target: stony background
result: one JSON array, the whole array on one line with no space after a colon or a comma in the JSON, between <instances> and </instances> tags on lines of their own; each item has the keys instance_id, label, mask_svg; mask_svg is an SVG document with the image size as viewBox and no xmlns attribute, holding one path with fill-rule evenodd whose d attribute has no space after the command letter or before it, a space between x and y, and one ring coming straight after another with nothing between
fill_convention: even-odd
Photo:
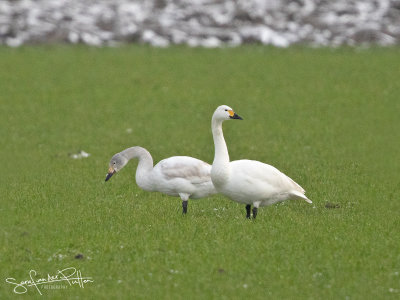
<instances>
[{"instance_id":1,"label":"stony background","mask_svg":"<svg viewBox=\"0 0 400 300\"><path fill-rule=\"evenodd\" d=\"M292 44L305 44L318 46L369 45L376 44L385 46L400 44L400 0L281 0L145 0L141 1L125 0L24 0L18 1L0 0L0 43L15 47L25 44L48 43L82 43L97 46L134 42L147 43L154 46L163 47L173 44L186 44L190 46L216 47L224 45L234 46L246 43L257 43L268 44L280 47L286 47Z\"/></svg>"}]
</instances>

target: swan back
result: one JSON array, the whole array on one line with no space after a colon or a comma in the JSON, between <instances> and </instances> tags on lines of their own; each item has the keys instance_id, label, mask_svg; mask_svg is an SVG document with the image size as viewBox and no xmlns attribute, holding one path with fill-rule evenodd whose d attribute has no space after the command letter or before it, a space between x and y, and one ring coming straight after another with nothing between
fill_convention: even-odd
<instances>
[{"instance_id":1,"label":"swan back","mask_svg":"<svg viewBox=\"0 0 400 300\"><path fill-rule=\"evenodd\" d=\"M209 179L210 174L211 170L211 165L200 160L191 157L183 156L177 156L167 159L163 160L158 163L165 178L170 179L180 177L196 180L201 182Z\"/></svg>"},{"instance_id":2,"label":"swan back","mask_svg":"<svg viewBox=\"0 0 400 300\"><path fill-rule=\"evenodd\" d=\"M170 195L176 196L180 193L190 194L192 199L205 197L217 193L211 181L211 165L195 158L184 156L174 156L160 161L154 168L152 174L153 181L156 183L156 189Z\"/></svg>"},{"instance_id":3,"label":"swan back","mask_svg":"<svg viewBox=\"0 0 400 300\"><path fill-rule=\"evenodd\" d=\"M231 199L241 203L251 204L255 202L259 202L261 206L270 205L274 203L294 198L301 198L307 201L308 200L304 195L305 192L303 188L273 166L256 161L250 160L238 160L230 163L231 173L232 174L227 182L222 186L216 185L218 191L230 197Z\"/></svg>"},{"instance_id":4,"label":"swan back","mask_svg":"<svg viewBox=\"0 0 400 300\"><path fill-rule=\"evenodd\" d=\"M273 166L258 161L250 160L239 160L231 162L231 165L235 172L240 172L241 175L237 175L239 176L246 177L246 180L260 181L264 183L264 185L268 185L281 192L286 191L297 191L303 193L305 192L303 188L286 175Z\"/></svg>"}]
</instances>

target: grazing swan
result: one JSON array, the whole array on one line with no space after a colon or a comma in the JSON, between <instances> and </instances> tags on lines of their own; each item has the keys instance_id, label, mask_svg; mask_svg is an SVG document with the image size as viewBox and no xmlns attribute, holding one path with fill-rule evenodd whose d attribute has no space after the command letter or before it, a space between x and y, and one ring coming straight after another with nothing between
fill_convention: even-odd
<instances>
[{"instance_id":1,"label":"grazing swan","mask_svg":"<svg viewBox=\"0 0 400 300\"><path fill-rule=\"evenodd\" d=\"M253 205L253 218L256 218L258 207L262 206L266 206L289 199L301 199L311 203L313 202L304 195L304 189L287 176L272 166L253 160L239 160L230 162L228 151L224 138L222 128L222 122L231 119L242 119L229 106L223 105L217 108L212 117L212 131L215 148L215 154L211 172L211 179L217 191L237 202L246 204L246 217L250 218L251 205Z\"/></svg>"},{"instance_id":2,"label":"grazing swan","mask_svg":"<svg viewBox=\"0 0 400 300\"><path fill-rule=\"evenodd\" d=\"M172 196L180 197L182 199L183 215L187 212L188 199L196 199L205 197L217 193L210 179L211 166L204 162L195 158L184 156L176 156L165 159L161 161L153 167L153 160L151 154L145 149L136 145L135 147L128 148L119 153L115 154L111 159L107 176L105 181L109 180L111 176L120 170L133 158L138 158L139 162L136 172L136 182L139 187L147 191L157 191Z\"/></svg>"}]
</instances>

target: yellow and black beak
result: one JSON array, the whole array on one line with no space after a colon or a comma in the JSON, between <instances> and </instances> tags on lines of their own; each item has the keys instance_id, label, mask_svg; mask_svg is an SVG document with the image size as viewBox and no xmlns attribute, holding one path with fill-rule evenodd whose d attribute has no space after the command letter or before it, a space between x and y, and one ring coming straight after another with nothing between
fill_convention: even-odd
<instances>
[{"instance_id":1,"label":"yellow and black beak","mask_svg":"<svg viewBox=\"0 0 400 300\"><path fill-rule=\"evenodd\" d=\"M108 173L106 177L105 181L107 181L117 172L111 167L109 167Z\"/></svg>"},{"instance_id":2,"label":"yellow and black beak","mask_svg":"<svg viewBox=\"0 0 400 300\"><path fill-rule=\"evenodd\" d=\"M236 114L233 110L229 110L230 119L236 119L243 120L243 118Z\"/></svg>"}]
</instances>

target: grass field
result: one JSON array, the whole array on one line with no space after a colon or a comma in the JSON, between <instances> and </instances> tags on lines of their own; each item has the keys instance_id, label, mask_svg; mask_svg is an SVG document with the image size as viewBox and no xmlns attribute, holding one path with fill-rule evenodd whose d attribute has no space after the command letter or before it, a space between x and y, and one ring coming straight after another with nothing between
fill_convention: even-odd
<instances>
[{"instance_id":1,"label":"grass field","mask_svg":"<svg viewBox=\"0 0 400 300\"><path fill-rule=\"evenodd\" d=\"M17 49L0 48L0 152L2 159L0 210L0 299L15 299L14 286L4 281L11 276L18 282L29 280L29 270L37 270L37 278L56 274L58 270L74 267L94 280L83 288L62 283L55 289L41 289L42 295L57 299L74 298L113 299L331 299L398 299L400 295L400 177L399 173L400 151L400 49L316 49L294 48L285 50L261 47L209 50L204 49L131 47L99 49L80 47L25 47ZM109 160L113 154L133 145L143 146L151 152L155 162L173 155L189 155L212 163L214 150L210 127L211 114L220 103L230 105L244 120L223 123L231 160L246 158L259 160L273 165L302 185L313 203L290 201L261 209L256 221L245 220L245 207L219 196L189 202L188 216L182 217L180 199L140 190L133 181L137 161L133 161L108 182L104 182ZM92 155L85 159L72 159L69 154L80 150L86 151ZM23 296L28 299L41 296L33 286Z\"/></svg>"}]
</instances>

